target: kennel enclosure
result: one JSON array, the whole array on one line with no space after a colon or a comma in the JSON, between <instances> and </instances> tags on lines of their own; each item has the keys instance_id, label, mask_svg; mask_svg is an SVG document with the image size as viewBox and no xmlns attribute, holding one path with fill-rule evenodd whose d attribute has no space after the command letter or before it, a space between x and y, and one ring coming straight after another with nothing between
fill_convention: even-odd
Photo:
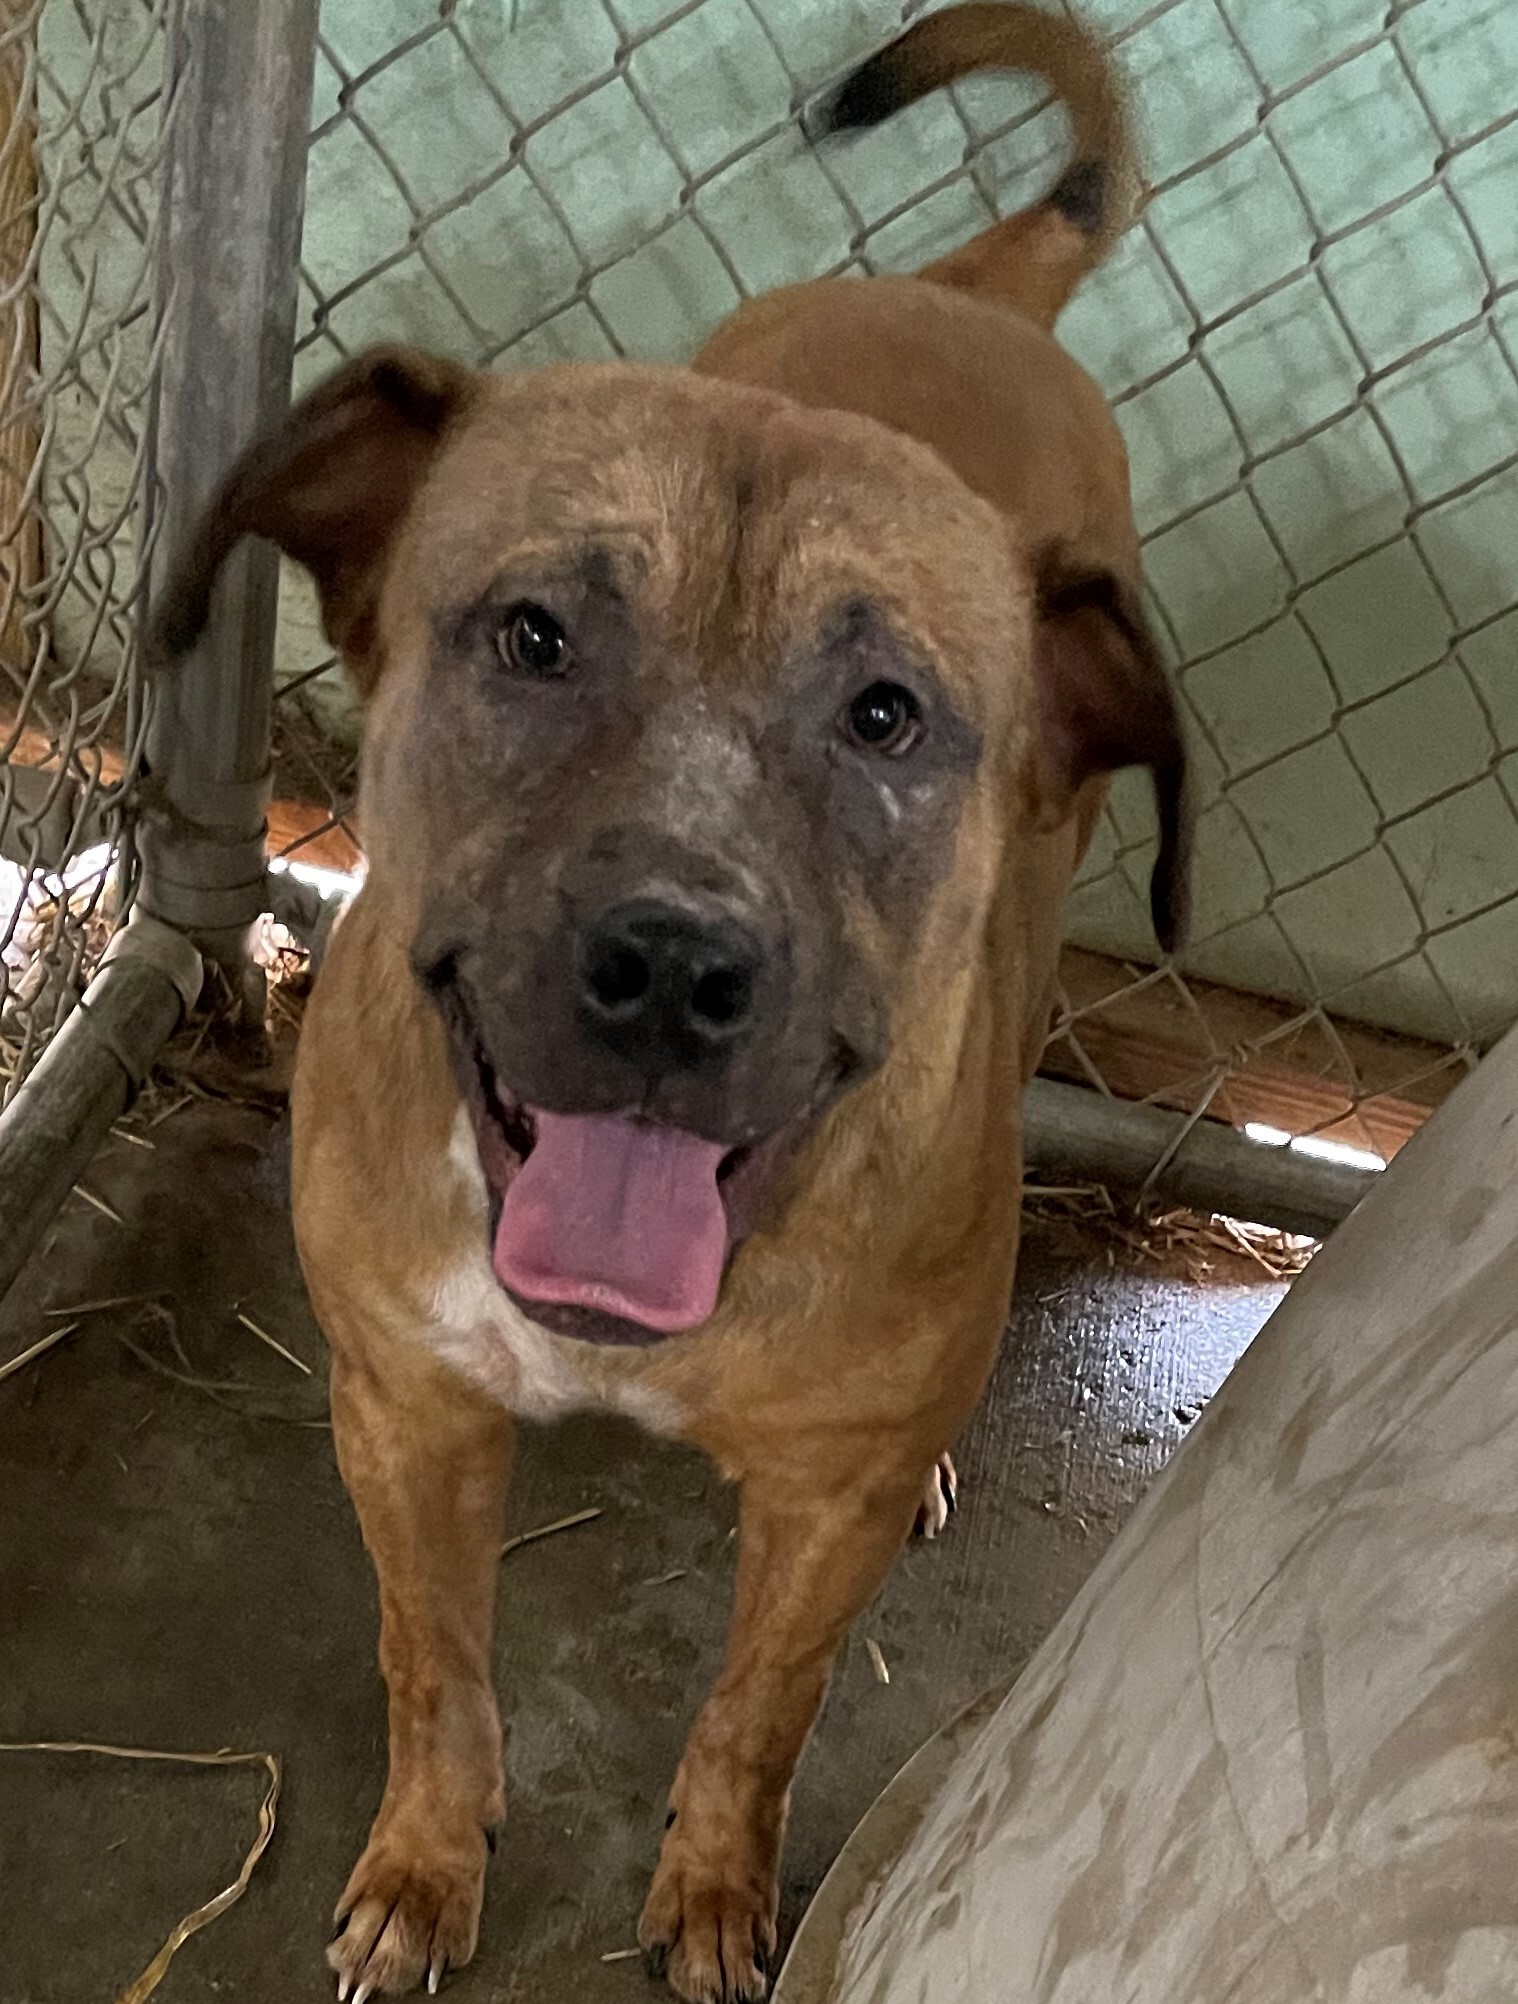
<instances>
[{"instance_id":1,"label":"kennel enclosure","mask_svg":"<svg viewBox=\"0 0 1518 2004\"><path fill-rule=\"evenodd\" d=\"M308 923L362 854L352 813L357 722L301 581L250 547L227 570L206 637L173 677L151 676L143 645L150 585L225 466L298 389L374 338L411 340L499 369L563 359L680 358L741 298L795 278L917 268L1047 187L1062 151L1063 116L1030 79L979 77L854 140L812 145L801 116L813 96L922 9L888 0L107 0L5 0L0 9L0 485L0 1067L0 1279L8 1279L193 998L204 962L245 985L248 931L269 908ZM1518 167L1518 20L1499 0L1089 1L1134 92L1149 193L1141 218L1063 317L1060 335L1111 395L1128 443L1155 628L1177 678L1198 769L1197 923L1180 959L1156 963L1142 903L1153 833L1143 787L1122 783L1070 905L1064 1000L1029 1108L1033 1161L1325 1226L1518 1012L1518 366L1518 242L1509 190ZM1328 1138L1358 1159L1258 1147L1243 1134Z\"/></svg>"}]
</instances>

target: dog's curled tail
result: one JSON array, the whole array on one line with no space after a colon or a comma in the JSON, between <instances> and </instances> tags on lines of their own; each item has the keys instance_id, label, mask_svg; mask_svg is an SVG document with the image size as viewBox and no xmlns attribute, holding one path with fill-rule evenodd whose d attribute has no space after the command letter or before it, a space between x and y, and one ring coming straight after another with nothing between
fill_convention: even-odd
<instances>
[{"instance_id":1,"label":"dog's curled tail","mask_svg":"<svg viewBox=\"0 0 1518 2004\"><path fill-rule=\"evenodd\" d=\"M1049 328L1084 276L1100 262L1137 211L1140 185L1130 127L1121 93L1099 38L1073 20L1015 0L950 6L925 17L853 72L814 116L813 129L821 134L875 125L934 90L975 71L1000 68L1041 74L1069 110L1073 136L1070 160L1043 200L989 228L960 249L926 267L918 276L997 298Z\"/></svg>"}]
</instances>

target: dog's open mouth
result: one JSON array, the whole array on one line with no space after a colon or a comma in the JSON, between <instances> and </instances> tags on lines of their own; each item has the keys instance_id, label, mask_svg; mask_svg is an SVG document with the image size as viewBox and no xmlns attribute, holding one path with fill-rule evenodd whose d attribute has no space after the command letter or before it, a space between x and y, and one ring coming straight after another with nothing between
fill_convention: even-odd
<instances>
[{"instance_id":1,"label":"dog's open mouth","mask_svg":"<svg viewBox=\"0 0 1518 2004\"><path fill-rule=\"evenodd\" d=\"M608 1343L644 1343L699 1326L714 1312L729 1259L752 1228L762 1198L799 1136L792 1128L750 1145L731 1146L626 1114L563 1114L532 1107L510 1095L478 1052L470 1101L481 1162L492 1199L492 1265L498 1282L534 1320L557 1333Z\"/></svg>"}]
</instances>

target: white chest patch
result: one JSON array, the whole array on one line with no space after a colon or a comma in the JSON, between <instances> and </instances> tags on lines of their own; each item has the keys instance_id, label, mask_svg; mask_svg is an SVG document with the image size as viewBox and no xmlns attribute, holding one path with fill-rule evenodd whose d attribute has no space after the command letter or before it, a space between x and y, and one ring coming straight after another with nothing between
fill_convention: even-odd
<instances>
[{"instance_id":1,"label":"white chest patch","mask_svg":"<svg viewBox=\"0 0 1518 2004\"><path fill-rule=\"evenodd\" d=\"M636 1374L607 1368L597 1347L558 1336L533 1322L503 1291L492 1272L486 1248L488 1196L468 1115L461 1107L440 1173L463 1181L479 1220L471 1251L459 1254L433 1284L425 1340L440 1357L518 1416L544 1421L586 1409L621 1411L655 1433L677 1432L681 1415L665 1394L641 1385Z\"/></svg>"}]
</instances>

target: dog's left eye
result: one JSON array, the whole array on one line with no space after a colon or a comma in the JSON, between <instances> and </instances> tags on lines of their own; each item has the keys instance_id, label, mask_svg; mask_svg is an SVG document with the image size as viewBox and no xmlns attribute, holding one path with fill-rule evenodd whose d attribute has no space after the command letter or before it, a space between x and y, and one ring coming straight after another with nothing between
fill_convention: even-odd
<instances>
[{"instance_id":1,"label":"dog's left eye","mask_svg":"<svg viewBox=\"0 0 1518 2004\"><path fill-rule=\"evenodd\" d=\"M852 742L863 749L891 756L900 756L912 748L922 736L923 722L921 707L913 694L901 685L877 680L855 696L845 710L842 721L845 733Z\"/></svg>"},{"instance_id":2,"label":"dog's left eye","mask_svg":"<svg viewBox=\"0 0 1518 2004\"><path fill-rule=\"evenodd\" d=\"M506 664L536 679L553 679L563 675L568 668L570 653L568 639L561 625L541 606L531 602L520 602L508 608L497 637L497 647Z\"/></svg>"}]
</instances>

